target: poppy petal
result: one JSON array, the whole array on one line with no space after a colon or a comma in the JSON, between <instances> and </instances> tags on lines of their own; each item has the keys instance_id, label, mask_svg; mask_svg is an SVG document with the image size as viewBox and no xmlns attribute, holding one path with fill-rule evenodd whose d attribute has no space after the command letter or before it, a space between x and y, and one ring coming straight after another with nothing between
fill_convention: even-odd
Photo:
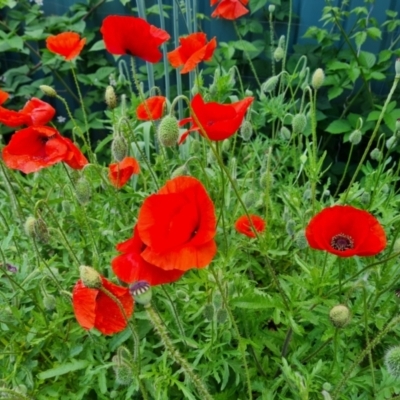
<instances>
[{"instance_id":1,"label":"poppy petal","mask_svg":"<svg viewBox=\"0 0 400 400\"><path fill-rule=\"evenodd\" d=\"M140 173L140 168L139 164L135 158L129 157L125 157L121 162L117 163L113 163L109 165L109 179L112 184L118 189L124 186L128 182L132 175Z\"/></svg>"},{"instance_id":2,"label":"poppy petal","mask_svg":"<svg viewBox=\"0 0 400 400\"><path fill-rule=\"evenodd\" d=\"M251 238L255 238L257 236L253 230L253 225L256 232L263 232L265 229L265 221L260 217L256 215L250 215L247 218L247 214L243 216L239 217L235 223L235 228L238 232ZM250 223L249 217L250 217L251 221Z\"/></svg>"},{"instance_id":3,"label":"poppy petal","mask_svg":"<svg viewBox=\"0 0 400 400\"><path fill-rule=\"evenodd\" d=\"M46 40L46 45L49 51L59 55L63 56L65 60L69 61L75 58L79 55L83 48L86 42L85 38L81 39L79 34L74 32L66 32L53 36L49 36Z\"/></svg>"},{"instance_id":4,"label":"poppy petal","mask_svg":"<svg viewBox=\"0 0 400 400\"><path fill-rule=\"evenodd\" d=\"M154 96L147 99L139 105L136 111L137 118L140 120L147 120L145 121L154 120L162 119L161 118L163 114L166 103L166 97L162 96Z\"/></svg>"},{"instance_id":5,"label":"poppy petal","mask_svg":"<svg viewBox=\"0 0 400 400\"><path fill-rule=\"evenodd\" d=\"M90 289L83 285L82 281L80 279L75 285L73 289L72 296L73 305L75 316L78 322L83 328L88 330L93 328L95 324L95 319L96 299L98 294L98 290L94 289Z\"/></svg>"}]
</instances>

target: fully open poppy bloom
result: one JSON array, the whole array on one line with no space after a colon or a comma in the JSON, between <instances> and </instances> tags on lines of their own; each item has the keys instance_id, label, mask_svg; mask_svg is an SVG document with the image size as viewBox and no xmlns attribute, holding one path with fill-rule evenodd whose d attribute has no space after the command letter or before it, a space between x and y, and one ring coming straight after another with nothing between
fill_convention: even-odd
<instances>
[{"instance_id":1,"label":"fully open poppy bloom","mask_svg":"<svg viewBox=\"0 0 400 400\"><path fill-rule=\"evenodd\" d=\"M68 61L78 57L86 42L86 38L81 39L79 34L74 32L65 32L54 36L49 36L46 40L46 45L49 51L60 55L64 57Z\"/></svg>"},{"instance_id":2,"label":"fully open poppy bloom","mask_svg":"<svg viewBox=\"0 0 400 400\"><path fill-rule=\"evenodd\" d=\"M2 155L4 162L9 168L19 170L25 173L31 173L59 162L64 161L73 168L80 169L87 164L87 160L75 145L68 139L61 136L58 131L53 128L45 126L29 127L16 132L12 137L9 143L3 148Z\"/></svg>"},{"instance_id":3,"label":"fully open poppy bloom","mask_svg":"<svg viewBox=\"0 0 400 400\"><path fill-rule=\"evenodd\" d=\"M129 157L125 157L122 161L118 163L114 163L109 165L109 178L111 182L115 187L120 188L126 184L133 174L137 174L140 172L140 168L139 164L135 158Z\"/></svg>"},{"instance_id":4,"label":"fully open poppy bloom","mask_svg":"<svg viewBox=\"0 0 400 400\"><path fill-rule=\"evenodd\" d=\"M265 228L265 221L260 217L256 215L250 215L251 223L249 219L246 215L239 217L235 223L235 229L240 233L249 237L253 238L257 237L253 229L252 224L257 232L263 232Z\"/></svg>"},{"instance_id":5,"label":"fully open poppy bloom","mask_svg":"<svg viewBox=\"0 0 400 400\"><path fill-rule=\"evenodd\" d=\"M202 33L194 33L186 37L179 39L181 45L177 48L167 54L168 59L172 66L176 68L182 65L184 66L180 72L182 74L187 73L192 70L202 61L208 61L211 59L217 44L215 37L207 43L206 34Z\"/></svg>"},{"instance_id":6,"label":"fully open poppy bloom","mask_svg":"<svg viewBox=\"0 0 400 400\"><path fill-rule=\"evenodd\" d=\"M197 122L198 120L210 140L219 141L225 140L234 134L239 128L243 120L245 114L248 108L255 98L251 97L247 97L240 101L230 104L222 104L215 102L205 103L200 94L196 94L191 102L192 115L194 112L196 119L194 116L181 120L179 124L181 126L189 122L192 122L192 127L181 135L178 143L180 144L184 141L191 131L198 131L203 135L204 135Z\"/></svg>"},{"instance_id":7,"label":"fully open poppy bloom","mask_svg":"<svg viewBox=\"0 0 400 400\"><path fill-rule=\"evenodd\" d=\"M125 317L115 301L100 289L94 289L86 287L79 279L73 289L72 298L74 311L77 321L83 328L87 330L95 328L104 334L109 335L120 332L127 326L127 319L132 315L134 307L134 301L128 289L114 284L103 277L101 277L103 287L115 297L119 300L124 310Z\"/></svg>"},{"instance_id":8,"label":"fully open poppy bloom","mask_svg":"<svg viewBox=\"0 0 400 400\"><path fill-rule=\"evenodd\" d=\"M168 181L157 193L150 196L145 200L139 212L137 227L140 238L147 247L141 252L141 256L149 263L165 270L177 269L183 271L193 268L202 268L207 266L215 256L217 248L214 239L216 232L216 217L213 203L201 182L192 177L181 176Z\"/></svg>"},{"instance_id":9,"label":"fully open poppy bloom","mask_svg":"<svg viewBox=\"0 0 400 400\"><path fill-rule=\"evenodd\" d=\"M136 110L137 118L139 120L157 120L162 118L166 102L166 97L162 96L154 96L147 99L138 106Z\"/></svg>"},{"instance_id":10,"label":"fully open poppy bloom","mask_svg":"<svg viewBox=\"0 0 400 400\"><path fill-rule=\"evenodd\" d=\"M107 51L116 55L127 55L135 56L151 63L157 63L162 58L162 54L159 49L159 46L169 39L170 35L165 31L150 24L144 19L130 16L119 16L115 15L106 17L103 21L101 30Z\"/></svg>"},{"instance_id":11,"label":"fully open poppy bloom","mask_svg":"<svg viewBox=\"0 0 400 400\"><path fill-rule=\"evenodd\" d=\"M156 266L151 264L144 260L141 254L147 247L140 239L137 228L135 225L133 237L117 245L116 248L122 254L114 258L111 263L113 270L120 280L126 283L131 283L139 281L146 281L152 286L174 282L179 279L183 275L185 271L174 269L168 270L164 270Z\"/></svg>"},{"instance_id":12,"label":"fully open poppy bloom","mask_svg":"<svg viewBox=\"0 0 400 400\"><path fill-rule=\"evenodd\" d=\"M352 207L347 205L343 206L338 205L332 207L326 208L312 218L306 229L306 237L310 246L315 249L324 250L341 257L362 256L372 256L381 252L386 246L386 236L382 227L376 218L366 211Z\"/></svg>"},{"instance_id":13,"label":"fully open poppy bloom","mask_svg":"<svg viewBox=\"0 0 400 400\"><path fill-rule=\"evenodd\" d=\"M250 11L244 6L248 4L248 0L221 0L214 11L211 16L215 18L215 17L219 17L225 19L234 20L248 13ZM211 6L215 5L219 0L211 0Z\"/></svg>"}]
</instances>

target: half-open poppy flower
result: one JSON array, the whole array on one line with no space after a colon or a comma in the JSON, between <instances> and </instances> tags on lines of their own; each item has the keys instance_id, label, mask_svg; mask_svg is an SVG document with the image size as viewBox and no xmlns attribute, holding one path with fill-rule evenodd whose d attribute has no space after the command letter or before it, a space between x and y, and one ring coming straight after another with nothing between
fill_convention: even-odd
<instances>
[{"instance_id":1,"label":"half-open poppy flower","mask_svg":"<svg viewBox=\"0 0 400 400\"><path fill-rule=\"evenodd\" d=\"M157 63L162 58L162 54L158 47L169 39L170 35L165 31L150 24L144 19L130 16L119 16L115 15L106 17L103 21L101 30L107 51L116 55L127 55L135 56L151 63Z\"/></svg>"},{"instance_id":2,"label":"half-open poppy flower","mask_svg":"<svg viewBox=\"0 0 400 400\"><path fill-rule=\"evenodd\" d=\"M147 99L138 106L136 110L137 118L139 120L157 120L162 118L166 102L166 97L162 96L154 96Z\"/></svg>"},{"instance_id":3,"label":"half-open poppy flower","mask_svg":"<svg viewBox=\"0 0 400 400\"><path fill-rule=\"evenodd\" d=\"M181 126L189 122L192 122L192 127L181 135L178 143L180 144L184 141L191 131L197 131L204 136L204 134L197 122L198 121L210 140L219 141L225 140L234 134L239 128L243 120L245 114L248 108L255 98L251 97L247 97L240 101L230 104L222 104L215 102L205 103L200 94L196 94L191 101L191 110L195 117L194 116L181 120L179 124Z\"/></svg>"},{"instance_id":4,"label":"half-open poppy flower","mask_svg":"<svg viewBox=\"0 0 400 400\"><path fill-rule=\"evenodd\" d=\"M249 237L253 238L257 237L253 229L254 225L254 229L258 232L263 232L265 229L265 221L260 217L256 215L250 215L251 223L249 219L246 215L239 217L235 223L235 229L240 233Z\"/></svg>"},{"instance_id":5,"label":"half-open poppy flower","mask_svg":"<svg viewBox=\"0 0 400 400\"><path fill-rule=\"evenodd\" d=\"M315 249L324 250L341 257L362 256L373 256L383 251L386 246L386 236L384 230L376 218L366 211L349 206L336 205L332 207L326 208L312 218L306 229L306 237L310 246Z\"/></svg>"},{"instance_id":6,"label":"half-open poppy flower","mask_svg":"<svg viewBox=\"0 0 400 400\"><path fill-rule=\"evenodd\" d=\"M49 51L62 56L68 61L78 57L86 42L86 38L81 39L79 34L74 32L65 32L54 36L49 36L46 40L46 45Z\"/></svg>"},{"instance_id":7,"label":"half-open poppy flower","mask_svg":"<svg viewBox=\"0 0 400 400\"><path fill-rule=\"evenodd\" d=\"M133 174L137 174L140 172L140 168L139 164L135 158L129 157L125 157L121 162L117 163L113 163L109 165L109 178L111 182L115 187L120 188L126 184Z\"/></svg>"},{"instance_id":8,"label":"half-open poppy flower","mask_svg":"<svg viewBox=\"0 0 400 400\"><path fill-rule=\"evenodd\" d=\"M87 330L95 328L104 334L109 335L117 333L123 330L127 325L127 319L132 315L134 307L134 301L128 289L114 284L102 276L102 287L112 294L122 305L125 315L125 317L121 311L118 304L110 297L100 289L87 288L79 279L73 289L72 298L74 311L77 321L83 328Z\"/></svg>"},{"instance_id":9,"label":"half-open poppy flower","mask_svg":"<svg viewBox=\"0 0 400 400\"><path fill-rule=\"evenodd\" d=\"M215 256L217 248L214 239L216 232L216 217L213 203L201 182L192 177L181 176L168 181L157 193L150 196L145 200L139 212L137 227L140 238L147 247L141 252L141 256L149 263L165 270L171 270L175 269L186 271L192 268L202 268L207 266Z\"/></svg>"},{"instance_id":10,"label":"half-open poppy flower","mask_svg":"<svg viewBox=\"0 0 400 400\"><path fill-rule=\"evenodd\" d=\"M235 20L248 13L250 11L244 6L248 4L248 0L221 0L214 11L211 16L215 18L215 17L219 17L225 19L231 20ZM211 0L211 5L215 5L218 0Z\"/></svg>"},{"instance_id":11,"label":"half-open poppy flower","mask_svg":"<svg viewBox=\"0 0 400 400\"><path fill-rule=\"evenodd\" d=\"M167 54L168 60L174 68L184 65L180 73L182 74L187 73L194 69L201 61L208 61L211 59L217 44L215 37L207 43L206 34L202 33L194 33L186 37L179 39L181 45L177 48Z\"/></svg>"},{"instance_id":12,"label":"half-open poppy flower","mask_svg":"<svg viewBox=\"0 0 400 400\"><path fill-rule=\"evenodd\" d=\"M19 170L25 173L31 173L50 166L59 162L64 161L73 168L80 169L87 163L87 160L70 140L61 136L58 131L53 128L46 126L40 126L36 127L29 127L16 132L11 138L10 142L3 148L2 155L4 162L9 168Z\"/></svg>"},{"instance_id":13,"label":"half-open poppy flower","mask_svg":"<svg viewBox=\"0 0 400 400\"><path fill-rule=\"evenodd\" d=\"M111 264L114 272L120 280L126 283L133 283L139 281L145 281L152 286L169 283L173 282L181 278L185 271L174 269L168 270L164 270L156 266L151 264L144 260L141 254L147 247L141 240L136 226L135 225L133 237L124 242L118 244L116 248L119 252L123 253L112 260Z\"/></svg>"}]
</instances>

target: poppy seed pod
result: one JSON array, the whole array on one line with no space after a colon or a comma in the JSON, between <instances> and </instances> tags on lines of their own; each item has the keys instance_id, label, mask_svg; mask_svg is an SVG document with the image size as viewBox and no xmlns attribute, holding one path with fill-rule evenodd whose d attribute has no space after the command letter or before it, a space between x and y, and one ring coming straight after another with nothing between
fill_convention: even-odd
<instances>
[{"instance_id":1,"label":"poppy seed pod","mask_svg":"<svg viewBox=\"0 0 400 400\"><path fill-rule=\"evenodd\" d=\"M292 123L292 128L294 133L302 133L305 128L307 124L307 119L305 115L303 114L297 114L293 116Z\"/></svg>"},{"instance_id":2,"label":"poppy seed pod","mask_svg":"<svg viewBox=\"0 0 400 400\"><path fill-rule=\"evenodd\" d=\"M42 92L46 95L52 97L56 97L57 95L57 93L55 89L47 85L40 85L39 87Z\"/></svg>"},{"instance_id":3,"label":"poppy seed pod","mask_svg":"<svg viewBox=\"0 0 400 400\"><path fill-rule=\"evenodd\" d=\"M97 289L101 287L102 287L102 282L100 274L93 268L91 267L83 265L79 267L80 273L80 279L81 279L84 286L88 288Z\"/></svg>"},{"instance_id":4,"label":"poppy seed pod","mask_svg":"<svg viewBox=\"0 0 400 400\"><path fill-rule=\"evenodd\" d=\"M168 115L161 120L158 129L158 138L161 144L165 147L170 147L176 145L179 135L179 129L178 120L174 116Z\"/></svg>"},{"instance_id":5,"label":"poppy seed pod","mask_svg":"<svg viewBox=\"0 0 400 400\"><path fill-rule=\"evenodd\" d=\"M349 138L349 142L354 145L356 145L360 143L362 139L362 132L358 129L356 129L350 134Z\"/></svg>"},{"instance_id":6,"label":"poppy seed pod","mask_svg":"<svg viewBox=\"0 0 400 400\"><path fill-rule=\"evenodd\" d=\"M398 378L400 377L400 346L395 346L388 350L385 355L384 362L386 367L388 371L393 377Z\"/></svg>"},{"instance_id":7,"label":"poppy seed pod","mask_svg":"<svg viewBox=\"0 0 400 400\"><path fill-rule=\"evenodd\" d=\"M151 287L149 283L145 281L137 281L128 288L130 292L134 298L135 302L136 302L143 305L147 305L151 302L152 298L152 291Z\"/></svg>"},{"instance_id":8,"label":"poppy seed pod","mask_svg":"<svg viewBox=\"0 0 400 400\"><path fill-rule=\"evenodd\" d=\"M350 314L350 310L344 305L340 304L335 306L330 310L329 315L331 321L334 326L338 328L342 328L348 324L350 320L351 315Z\"/></svg>"},{"instance_id":9,"label":"poppy seed pod","mask_svg":"<svg viewBox=\"0 0 400 400\"><path fill-rule=\"evenodd\" d=\"M85 177L82 177L78 179L78 180L75 184L75 195L78 201L81 205L85 205L90 202L91 196L91 189L90 185L88 181Z\"/></svg>"},{"instance_id":10,"label":"poppy seed pod","mask_svg":"<svg viewBox=\"0 0 400 400\"><path fill-rule=\"evenodd\" d=\"M128 154L128 144L126 140L123 136L117 135L113 140L111 145L111 149L112 155L115 160L119 162L123 160Z\"/></svg>"},{"instance_id":11,"label":"poppy seed pod","mask_svg":"<svg viewBox=\"0 0 400 400\"><path fill-rule=\"evenodd\" d=\"M110 109L113 109L117 107L117 98L113 86L107 86L105 93L105 101L107 105Z\"/></svg>"},{"instance_id":12,"label":"poppy seed pod","mask_svg":"<svg viewBox=\"0 0 400 400\"><path fill-rule=\"evenodd\" d=\"M263 92L267 92L266 93L273 91L276 88L279 78L278 76L271 76L267 81L263 83L261 88Z\"/></svg>"},{"instance_id":13,"label":"poppy seed pod","mask_svg":"<svg viewBox=\"0 0 400 400\"><path fill-rule=\"evenodd\" d=\"M243 140L248 141L251 139L253 132L253 130L251 122L247 120L244 120L240 128L240 136L241 136Z\"/></svg>"},{"instance_id":14,"label":"poppy seed pod","mask_svg":"<svg viewBox=\"0 0 400 400\"><path fill-rule=\"evenodd\" d=\"M311 82L312 87L316 90L318 90L323 84L325 79L325 75L323 69L319 68L317 69L316 69L312 77Z\"/></svg>"}]
</instances>

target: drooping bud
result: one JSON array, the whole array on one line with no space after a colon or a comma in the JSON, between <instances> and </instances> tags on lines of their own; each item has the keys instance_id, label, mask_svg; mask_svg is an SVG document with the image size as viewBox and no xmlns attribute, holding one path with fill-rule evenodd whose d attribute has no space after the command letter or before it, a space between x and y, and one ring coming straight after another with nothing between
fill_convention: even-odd
<instances>
[{"instance_id":1,"label":"drooping bud","mask_svg":"<svg viewBox=\"0 0 400 400\"><path fill-rule=\"evenodd\" d=\"M56 299L53 295L45 293L43 299L43 304L44 308L48 311L53 311L56 307Z\"/></svg>"},{"instance_id":2,"label":"drooping bud","mask_svg":"<svg viewBox=\"0 0 400 400\"><path fill-rule=\"evenodd\" d=\"M356 145L360 143L362 139L362 132L358 129L356 129L350 134L349 138L349 142L354 145Z\"/></svg>"},{"instance_id":3,"label":"drooping bud","mask_svg":"<svg viewBox=\"0 0 400 400\"><path fill-rule=\"evenodd\" d=\"M243 140L248 141L251 139L253 132L253 128L251 122L247 120L244 120L240 128L240 135Z\"/></svg>"},{"instance_id":4,"label":"drooping bud","mask_svg":"<svg viewBox=\"0 0 400 400\"><path fill-rule=\"evenodd\" d=\"M391 150L392 149L396 146L397 142L397 139L395 135L393 135L393 136L389 138L386 142L386 145L387 149Z\"/></svg>"},{"instance_id":5,"label":"drooping bud","mask_svg":"<svg viewBox=\"0 0 400 400\"><path fill-rule=\"evenodd\" d=\"M44 94L51 97L56 97L57 95L57 93L55 89L47 85L40 85L39 87Z\"/></svg>"},{"instance_id":6,"label":"drooping bud","mask_svg":"<svg viewBox=\"0 0 400 400\"><path fill-rule=\"evenodd\" d=\"M128 155L128 144L126 140L123 136L119 135L118 135L114 137L114 138L111 145L111 150L113 158L117 161L120 162Z\"/></svg>"},{"instance_id":7,"label":"drooping bud","mask_svg":"<svg viewBox=\"0 0 400 400\"><path fill-rule=\"evenodd\" d=\"M24 227L25 232L27 236L33 238L35 234L34 226L36 221L35 217L29 216L25 222Z\"/></svg>"},{"instance_id":8,"label":"drooping bud","mask_svg":"<svg viewBox=\"0 0 400 400\"><path fill-rule=\"evenodd\" d=\"M228 313L226 309L224 308L218 309L216 317L217 323L222 324L228 319Z\"/></svg>"},{"instance_id":9,"label":"drooping bud","mask_svg":"<svg viewBox=\"0 0 400 400\"><path fill-rule=\"evenodd\" d=\"M116 381L118 384L126 386L132 384L133 374L132 370L130 366L124 362L122 363L121 363L117 366L114 369L116 377Z\"/></svg>"},{"instance_id":10,"label":"drooping bud","mask_svg":"<svg viewBox=\"0 0 400 400\"><path fill-rule=\"evenodd\" d=\"M276 88L279 78L278 76L272 76L265 82L262 84L261 89L262 91L267 93L272 91Z\"/></svg>"},{"instance_id":11,"label":"drooping bud","mask_svg":"<svg viewBox=\"0 0 400 400\"><path fill-rule=\"evenodd\" d=\"M170 147L176 145L179 135L179 128L178 121L175 117L170 115L166 115L161 121L158 128L158 138L161 144L165 147Z\"/></svg>"},{"instance_id":12,"label":"drooping bud","mask_svg":"<svg viewBox=\"0 0 400 400\"><path fill-rule=\"evenodd\" d=\"M189 149L191 154L198 154L201 150L201 143L200 141L196 139L192 139L190 142L190 146Z\"/></svg>"},{"instance_id":13,"label":"drooping bud","mask_svg":"<svg viewBox=\"0 0 400 400\"><path fill-rule=\"evenodd\" d=\"M380 161L382 157L382 153L381 152L378 148L374 148L370 153L370 156L373 160Z\"/></svg>"},{"instance_id":14,"label":"drooping bud","mask_svg":"<svg viewBox=\"0 0 400 400\"><path fill-rule=\"evenodd\" d=\"M80 273L80 278L85 286L89 288L96 289L102 287L102 280L100 274L93 268L89 266L85 266L83 265L79 267Z\"/></svg>"},{"instance_id":15,"label":"drooping bud","mask_svg":"<svg viewBox=\"0 0 400 400\"><path fill-rule=\"evenodd\" d=\"M400 346L395 346L388 350L385 355L384 362L385 365L388 371L393 377L398 378L400 377Z\"/></svg>"},{"instance_id":16,"label":"drooping bud","mask_svg":"<svg viewBox=\"0 0 400 400\"><path fill-rule=\"evenodd\" d=\"M297 233L295 236L295 242L296 246L300 249L304 249L308 247L308 242L304 230L302 230L298 232Z\"/></svg>"},{"instance_id":17,"label":"drooping bud","mask_svg":"<svg viewBox=\"0 0 400 400\"><path fill-rule=\"evenodd\" d=\"M90 184L86 178L81 176L75 184L75 194L78 201L81 205L86 205L84 204L90 203L89 202L91 198L91 188Z\"/></svg>"},{"instance_id":18,"label":"drooping bud","mask_svg":"<svg viewBox=\"0 0 400 400\"><path fill-rule=\"evenodd\" d=\"M217 309L221 308L223 303L223 299L220 293L216 293L213 298L213 304L215 308L216 309Z\"/></svg>"},{"instance_id":19,"label":"drooping bud","mask_svg":"<svg viewBox=\"0 0 400 400\"><path fill-rule=\"evenodd\" d=\"M186 164L183 165L177 168L172 172L171 177L172 179L177 177L180 176L186 176L190 175L189 170Z\"/></svg>"},{"instance_id":20,"label":"drooping bud","mask_svg":"<svg viewBox=\"0 0 400 400\"><path fill-rule=\"evenodd\" d=\"M329 315L331 321L334 326L338 328L342 328L348 324L351 318L350 311L345 305L340 304L335 306L330 310Z\"/></svg>"},{"instance_id":21,"label":"drooping bud","mask_svg":"<svg viewBox=\"0 0 400 400\"><path fill-rule=\"evenodd\" d=\"M45 222L42 218L39 218L35 220L34 225L34 229L35 239L43 243L48 243L50 238L49 232L47 226Z\"/></svg>"},{"instance_id":22,"label":"drooping bud","mask_svg":"<svg viewBox=\"0 0 400 400\"><path fill-rule=\"evenodd\" d=\"M151 287L149 283L145 281L137 281L128 288L130 292L134 298L135 302L136 302L143 305L147 305L151 302L152 298L152 291Z\"/></svg>"},{"instance_id":23,"label":"drooping bud","mask_svg":"<svg viewBox=\"0 0 400 400\"><path fill-rule=\"evenodd\" d=\"M265 189L265 188L269 187L270 188L272 187L274 182L274 178L271 172L268 173L266 170L261 176L259 182L261 187Z\"/></svg>"},{"instance_id":24,"label":"drooping bud","mask_svg":"<svg viewBox=\"0 0 400 400\"><path fill-rule=\"evenodd\" d=\"M107 105L110 109L113 109L117 107L117 98L113 86L107 86L105 93L105 101Z\"/></svg>"},{"instance_id":25,"label":"drooping bud","mask_svg":"<svg viewBox=\"0 0 400 400\"><path fill-rule=\"evenodd\" d=\"M289 129L287 127L283 126L282 126L278 134L281 139L287 141L289 141L291 138L291 133Z\"/></svg>"},{"instance_id":26,"label":"drooping bud","mask_svg":"<svg viewBox=\"0 0 400 400\"><path fill-rule=\"evenodd\" d=\"M257 194L254 190L250 190L247 192L243 194L242 200L246 208L251 208L256 202L258 198Z\"/></svg>"},{"instance_id":27,"label":"drooping bud","mask_svg":"<svg viewBox=\"0 0 400 400\"><path fill-rule=\"evenodd\" d=\"M277 47L274 52L273 55L274 59L276 62L280 62L284 57L285 53L283 48L281 47Z\"/></svg>"},{"instance_id":28,"label":"drooping bud","mask_svg":"<svg viewBox=\"0 0 400 400\"><path fill-rule=\"evenodd\" d=\"M312 87L316 90L320 89L320 86L321 88L323 84L325 79L325 75L323 69L319 68L315 70L312 76L311 83Z\"/></svg>"},{"instance_id":29,"label":"drooping bud","mask_svg":"<svg viewBox=\"0 0 400 400\"><path fill-rule=\"evenodd\" d=\"M225 152L229 152L231 143L229 139L224 139L226 140L223 140L222 144L221 148L222 146L222 151Z\"/></svg>"},{"instance_id":30,"label":"drooping bud","mask_svg":"<svg viewBox=\"0 0 400 400\"><path fill-rule=\"evenodd\" d=\"M214 317L215 311L214 305L211 303L209 303L205 305L203 312L204 318L208 321L212 321Z\"/></svg>"},{"instance_id":31,"label":"drooping bud","mask_svg":"<svg viewBox=\"0 0 400 400\"><path fill-rule=\"evenodd\" d=\"M371 197L370 193L365 191L364 190L360 197L360 202L365 206L366 206L370 203Z\"/></svg>"},{"instance_id":32,"label":"drooping bud","mask_svg":"<svg viewBox=\"0 0 400 400\"><path fill-rule=\"evenodd\" d=\"M305 115L303 114L297 114L293 116L292 123L292 127L293 133L302 133L304 130L307 124L307 119Z\"/></svg>"},{"instance_id":33,"label":"drooping bud","mask_svg":"<svg viewBox=\"0 0 400 400\"><path fill-rule=\"evenodd\" d=\"M286 231L289 236L293 236L295 232L295 229L296 225L295 221L290 219L286 223Z\"/></svg>"}]
</instances>

